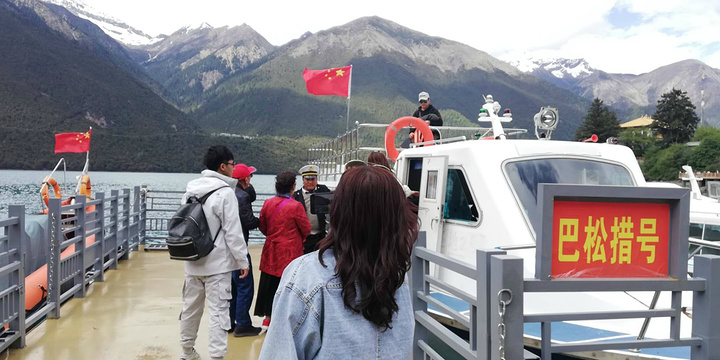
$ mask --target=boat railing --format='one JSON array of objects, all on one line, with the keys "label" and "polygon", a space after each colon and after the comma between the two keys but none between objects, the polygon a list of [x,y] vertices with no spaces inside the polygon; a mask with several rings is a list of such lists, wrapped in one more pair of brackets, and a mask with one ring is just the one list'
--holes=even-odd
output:
[{"label": "boat railing", "polygon": [[48,253],[46,287],[39,286],[47,294],[45,302],[26,318],[26,295],[25,252],[23,245],[29,243],[25,229],[25,205],[9,205],[9,217],[0,221],[4,236],[0,236],[0,288],[0,329],[6,329],[0,333],[0,352],[9,347],[20,348],[25,346],[25,339],[27,331],[45,319],[58,319],[61,315],[61,304],[71,298],[84,298],[88,285],[95,281],[104,281],[106,271],[117,269],[118,261],[129,259],[131,251],[137,251],[139,244],[144,242],[145,205],[140,187],[135,187],[132,193],[130,189],[112,190],[110,196],[98,192],[94,200],[89,200],[83,195],[76,196],[74,204],[62,205],[60,199],[52,197],[49,201],[47,239]]},{"label": "boat railing", "polygon": [[[356,123],[355,127],[308,150],[307,159],[310,164],[316,165],[320,168],[319,175],[320,181],[339,181],[345,163],[354,159],[365,160],[368,154],[373,151],[386,152],[384,144],[384,134],[389,124],[365,123]],[[485,137],[492,132],[492,128],[477,127],[469,126],[465,127],[461,126],[430,126],[431,129],[437,131],[440,135],[440,139],[416,144],[412,144],[408,146],[413,147],[430,144],[440,144],[467,140]],[[509,137],[526,133],[527,129],[519,129],[509,128],[504,130]],[[396,150],[403,151],[402,147]],[[397,133],[401,133],[400,128]]]},{"label": "boat railing", "polygon": [[[158,190],[148,189],[144,189],[143,192],[146,199],[147,213],[148,215],[143,228],[146,233],[144,246],[146,250],[167,250],[165,240],[168,234],[167,229],[168,222],[177,210],[181,202],[184,191]],[[257,193],[257,200],[252,204],[254,216],[258,217],[264,201],[274,196],[274,193]],[[249,242],[258,243],[264,242],[265,236],[258,230],[250,230]]]},{"label": "boat railing", "polygon": [[[502,250],[476,250],[476,265],[456,260],[426,248],[426,235],[422,232],[413,251],[410,280],[414,314],[416,323],[412,359],[443,359],[431,345],[430,336],[436,338],[466,359],[523,359],[523,332],[525,323],[541,323],[540,359],[550,359],[552,354],[667,347],[691,347],[691,359],[698,360],[718,359],[720,344],[716,341],[720,317],[720,309],[714,300],[720,293],[720,255],[696,255],[694,277],[679,279],[595,279],[571,281],[551,281],[523,278],[523,258],[508,255]],[[568,293],[596,291],[671,291],[671,308],[661,309],[610,311],[603,309],[591,312],[524,314],[524,294],[537,292]],[[634,318],[670,318],[669,336],[665,339],[615,340],[602,339],[567,343],[551,342],[552,322],[627,319]],[[431,264],[475,280],[477,291],[472,294],[451,285],[430,273]],[[693,291],[692,312],[700,315],[693,317],[691,338],[680,338],[680,318],[687,309],[681,307],[682,291]],[[441,324],[436,318],[428,313],[428,306],[434,307],[443,317],[463,326],[469,330],[469,340],[465,340]],[[431,286],[469,304],[469,312],[466,316],[432,295]]]}]

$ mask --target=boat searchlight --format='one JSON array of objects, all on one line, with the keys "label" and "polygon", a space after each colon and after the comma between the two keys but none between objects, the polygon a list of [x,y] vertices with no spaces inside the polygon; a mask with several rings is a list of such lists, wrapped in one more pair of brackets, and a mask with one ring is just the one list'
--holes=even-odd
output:
[{"label": "boat searchlight", "polygon": [[[556,108],[546,107],[541,107],[540,112],[534,115],[535,131],[536,135],[538,139],[550,139],[552,132],[557,126],[559,118],[558,111]],[[537,130],[545,130],[542,134]]]}]

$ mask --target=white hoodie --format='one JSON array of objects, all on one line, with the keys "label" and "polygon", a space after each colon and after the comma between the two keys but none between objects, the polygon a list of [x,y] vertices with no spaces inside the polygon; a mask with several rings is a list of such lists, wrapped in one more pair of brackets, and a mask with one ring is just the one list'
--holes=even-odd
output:
[{"label": "white hoodie", "polygon": [[248,268],[247,251],[239,216],[238,202],[234,190],[237,184],[237,180],[214,171],[204,170],[200,178],[190,181],[187,185],[186,192],[181,200],[183,205],[191,195],[201,197],[213,190],[225,186],[225,187],[213,193],[206,201],[202,207],[209,227],[214,238],[222,223],[222,229],[215,241],[215,247],[207,256],[196,261],[185,261],[185,274],[191,276],[208,276],[225,273],[235,270]]}]

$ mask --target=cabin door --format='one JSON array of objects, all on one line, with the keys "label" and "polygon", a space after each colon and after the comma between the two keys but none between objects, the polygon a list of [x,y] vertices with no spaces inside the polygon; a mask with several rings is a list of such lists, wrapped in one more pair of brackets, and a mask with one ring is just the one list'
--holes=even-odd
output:
[{"label": "cabin door", "polygon": [[433,156],[423,158],[421,183],[419,193],[419,209],[418,214],[421,220],[421,225],[420,230],[426,232],[427,244],[427,248],[440,252],[443,220],[443,214],[445,202],[447,174],[448,160],[448,156]]}]

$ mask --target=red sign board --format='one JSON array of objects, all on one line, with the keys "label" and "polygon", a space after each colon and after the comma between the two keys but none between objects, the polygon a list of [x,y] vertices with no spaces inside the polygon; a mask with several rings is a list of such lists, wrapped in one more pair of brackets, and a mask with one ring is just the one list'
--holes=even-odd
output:
[{"label": "red sign board", "polygon": [[551,278],[652,278],[668,276],[670,207],[668,203],[621,203],[601,202],[555,201],[553,213],[552,258]]}]

